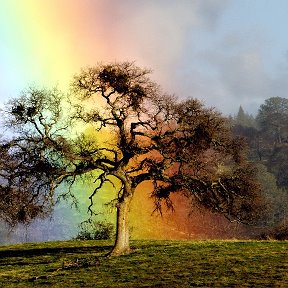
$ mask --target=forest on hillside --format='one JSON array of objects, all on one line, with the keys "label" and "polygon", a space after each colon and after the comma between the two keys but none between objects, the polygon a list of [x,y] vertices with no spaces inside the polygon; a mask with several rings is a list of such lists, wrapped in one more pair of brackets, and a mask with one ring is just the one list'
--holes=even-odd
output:
[{"label": "forest on hillside", "polygon": [[230,116],[234,135],[239,136],[244,138],[247,144],[249,152],[249,159],[256,164],[258,171],[258,176],[263,188],[263,192],[269,204],[269,212],[266,219],[263,220],[266,227],[278,227],[269,232],[271,237],[275,236],[279,238],[287,238],[288,227],[288,223],[287,219],[288,215],[288,127],[288,99],[279,97],[271,97],[264,102],[259,108],[258,113],[254,116],[246,113],[240,105],[238,113],[234,116]]}]

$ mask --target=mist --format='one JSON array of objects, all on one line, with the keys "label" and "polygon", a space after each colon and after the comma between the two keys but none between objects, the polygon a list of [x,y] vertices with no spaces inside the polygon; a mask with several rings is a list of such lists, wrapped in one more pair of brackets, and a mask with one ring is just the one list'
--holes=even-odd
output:
[{"label": "mist", "polygon": [[[288,41],[284,30],[288,23],[286,12],[288,8],[287,1],[278,1],[244,0],[240,1],[220,0],[141,1],[125,0],[77,1],[73,0],[29,1],[30,5],[11,0],[4,1],[0,14],[0,61],[1,65],[0,90],[0,105],[17,96],[30,85],[54,87],[68,89],[72,76],[84,67],[94,65],[99,62],[133,61],[141,67],[147,67],[153,71],[152,77],[168,94],[173,94],[182,99],[189,97],[200,99],[208,107],[212,106],[226,115],[236,115],[240,104],[247,113],[255,116],[264,100],[274,96],[287,97],[288,85]],[[147,208],[142,216],[147,220],[137,221],[139,215],[132,211],[133,232],[134,238],[149,237],[162,237],[158,231],[165,237],[192,238],[221,237],[225,238],[254,236],[252,232],[247,228],[229,223],[221,216],[205,211],[191,211],[181,199],[174,215],[168,211],[163,218],[152,214],[153,208],[147,199]],[[29,226],[18,227],[12,232],[3,224],[1,234],[1,243],[16,242],[61,240],[72,239],[77,233],[79,224],[89,216],[87,212],[87,196],[79,196],[81,204],[80,211],[70,207],[71,203],[64,202],[56,207],[51,218],[35,221]],[[114,215],[104,209],[107,198],[99,200],[100,219],[106,218],[114,224]],[[157,222],[159,226],[151,230],[142,228]]]}]

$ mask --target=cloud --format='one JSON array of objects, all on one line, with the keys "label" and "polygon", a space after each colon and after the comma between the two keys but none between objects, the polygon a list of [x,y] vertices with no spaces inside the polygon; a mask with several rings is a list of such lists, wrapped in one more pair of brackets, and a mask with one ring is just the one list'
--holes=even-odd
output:
[{"label": "cloud", "polygon": [[250,31],[229,29],[225,31],[221,30],[218,38],[212,35],[213,31],[199,34],[204,38],[200,38],[196,46],[192,45],[196,38],[194,34],[191,35],[191,49],[182,56],[182,61],[178,67],[177,82],[182,84],[178,88],[181,94],[201,99],[206,105],[215,107],[226,114],[232,114],[237,113],[240,104],[248,112],[253,114],[257,113],[259,106],[263,103],[265,99],[276,96],[287,97],[288,85],[287,79],[288,73],[287,56],[284,52],[281,59],[277,59],[279,63],[275,63],[275,55],[271,60],[271,45],[268,36],[252,29]]},{"label": "cloud", "polygon": [[217,22],[227,6],[229,1],[225,0],[208,0],[204,1],[200,0],[193,1],[189,0],[172,1],[166,0],[154,1],[150,0],[144,1],[134,1],[130,0],[122,1],[113,1],[102,1],[101,12],[101,22],[105,30],[106,38],[111,39],[106,42],[107,49],[109,49],[112,60],[135,60],[137,64],[151,67],[155,72],[155,78],[163,86],[169,90],[177,90],[177,84],[172,85],[171,82],[176,80],[175,75],[178,66],[187,47],[187,43],[193,33],[199,29],[214,29]]},{"label": "cloud", "polygon": [[[227,41],[223,41],[223,45],[215,51],[209,51],[204,57],[216,72],[217,78],[222,87],[223,93],[221,106],[225,112],[234,112],[241,104],[249,113],[256,113],[260,105],[267,99],[274,96],[287,97],[286,92],[288,88],[287,78],[288,69],[283,67],[278,67],[275,63],[272,66],[269,62],[267,51],[269,51],[269,47],[260,35],[256,35],[252,33],[251,37],[244,38],[238,33],[238,40],[228,46]],[[285,54],[281,60],[284,65],[285,62]]]},{"label": "cloud", "polygon": [[193,1],[199,13],[198,16],[201,20],[202,24],[203,24],[210,29],[214,30],[216,26],[217,27],[218,22],[221,18],[223,14],[228,7],[230,3],[229,4],[229,0],[207,0],[203,1],[199,0],[197,1]]}]

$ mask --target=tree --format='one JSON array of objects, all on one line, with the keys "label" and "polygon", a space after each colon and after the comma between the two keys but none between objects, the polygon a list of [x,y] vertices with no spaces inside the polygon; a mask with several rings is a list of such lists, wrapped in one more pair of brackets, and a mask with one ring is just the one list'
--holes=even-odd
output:
[{"label": "tree", "polygon": [[287,141],[288,133],[288,127],[287,123],[288,119],[288,99],[279,97],[272,97],[265,100],[265,103],[260,106],[257,117],[256,119],[260,128],[265,134],[266,138],[274,140],[274,145],[280,144]]},{"label": "tree", "polygon": [[[52,168],[51,159],[47,160],[47,152],[45,156],[45,149],[47,145],[42,141],[46,141],[43,132],[39,130],[39,124],[48,133],[57,121],[60,113],[60,98],[55,96],[56,91],[50,91],[46,94],[44,91],[30,90],[27,94],[10,102],[7,106],[8,110],[3,112],[2,119],[8,117],[5,122],[5,126],[10,130],[8,134],[14,130],[14,136],[7,139],[2,139],[0,149],[0,155],[1,159],[0,164],[0,217],[13,226],[19,223],[27,224],[37,217],[45,217],[51,213],[54,204],[53,197],[53,193],[54,189],[51,189],[54,175],[50,173]],[[49,116],[42,112],[47,112]]]},{"label": "tree", "polygon": [[245,113],[242,107],[243,106],[240,106],[237,114],[234,118],[234,124],[243,126],[244,127],[252,127],[254,128],[256,124],[253,115],[248,115],[250,114]]},{"label": "tree", "polygon": [[[29,90],[22,97],[10,101],[6,109],[6,125],[14,129],[13,138],[4,141],[2,148],[13,160],[17,156],[17,172],[13,177],[3,164],[2,169],[18,183],[26,182],[31,195],[52,195],[57,187],[64,183],[68,186],[66,194],[72,194],[71,188],[79,177],[96,184],[96,188],[91,191],[89,211],[93,212],[93,196],[104,187],[108,187],[116,192],[115,204],[117,211],[116,240],[111,255],[119,255],[129,252],[129,208],[135,191],[139,184],[149,180],[153,185],[152,195],[155,200],[155,209],[161,212],[161,204],[173,207],[170,197],[171,193],[182,193],[210,210],[222,213],[230,219],[247,222],[255,216],[253,206],[258,201],[257,194],[260,185],[254,180],[256,171],[246,160],[246,156],[242,141],[232,137],[227,120],[212,109],[208,109],[195,99],[180,101],[176,98],[162,93],[159,87],[148,78],[150,71],[136,66],[132,63],[123,62],[97,66],[85,69],[75,77],[72,85],[73,94],[69,101],[65,101],[61,92],[53,90]],[[87,129],[94,131],[94,137],[86,133]],[[10,187],[14,186],[7,182],[5,186]]]},{"label": "tree", "polygon": [[262,193],[265,199],[266,207],[266,211],[263,211],[263,216],[260,220],[259,225],[265,226],[270,228],[274,227],[284,220],[287,214],[288,204],[288,196],[287,191],[277,185],[276,177],[272,173],[268,172],[267,166],[266,168],[262,163],[257,163],[258,177],[262,187]]},{"label": "tree", "polygon": [[249,148],[249,159],[252,160],[260,160],[261,162],[264,152],[264,148],[261,142],[260,134],[259,132],[256,128],[252,127],[243,126],[240,124],[234,124],[232,127],[232,131],[235,136],[244,138]]},{"label": "tree", "polygon": [[264,160],[268,170],[276,176],[277,184],[281,187],[288,187],[287,176],[287,159],[288,125],[288,99],[279,97],[273,97],[266,100],[264,104],[261,105],[256,119],[260,130],[258,134],[259,144],[259,150],[263,156],[260,160]]}]

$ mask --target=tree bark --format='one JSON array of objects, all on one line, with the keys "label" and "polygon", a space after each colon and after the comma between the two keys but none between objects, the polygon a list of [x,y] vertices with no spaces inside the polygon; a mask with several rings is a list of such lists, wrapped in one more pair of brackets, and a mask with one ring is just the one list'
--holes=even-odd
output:
[{"label": "tree bark", "polygon": [[130,252],[129,231],[129,214],[130,204],[132,199],[132,195],[127,195],[129,196],[124,197],[119,202],[117,206],[116,232],[116,238],[114,246],[112,250],[109,255],[110,256],[119,256],[124,254],[128,254]]}]

